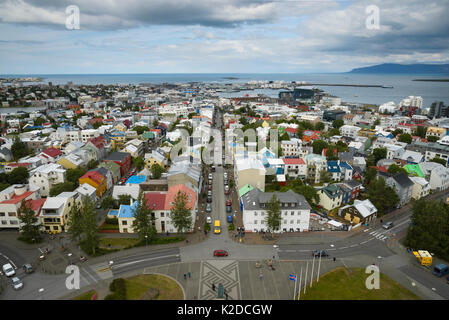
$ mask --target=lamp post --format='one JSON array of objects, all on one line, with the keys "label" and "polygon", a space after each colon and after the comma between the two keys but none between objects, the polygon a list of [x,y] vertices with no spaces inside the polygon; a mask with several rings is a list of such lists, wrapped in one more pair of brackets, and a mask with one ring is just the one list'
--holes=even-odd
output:
[{"label": "lamp post", "polygon": [[146,246],[148,246],[148,237],[149,236],[145,235],[146,242]]}]

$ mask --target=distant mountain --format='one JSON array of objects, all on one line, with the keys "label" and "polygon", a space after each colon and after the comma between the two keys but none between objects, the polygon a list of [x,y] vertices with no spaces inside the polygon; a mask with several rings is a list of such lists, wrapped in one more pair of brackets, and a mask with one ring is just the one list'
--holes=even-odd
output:
[{"label": "distant mountain", "polygon": [[350,71],[349,73],[382,74],[382,73],[399,74],[397,73],[406,74],[449,74],[449,64],[412,64],[408,65],[396,64],[381,64],[373,66],[361,68],[356,68]]}]

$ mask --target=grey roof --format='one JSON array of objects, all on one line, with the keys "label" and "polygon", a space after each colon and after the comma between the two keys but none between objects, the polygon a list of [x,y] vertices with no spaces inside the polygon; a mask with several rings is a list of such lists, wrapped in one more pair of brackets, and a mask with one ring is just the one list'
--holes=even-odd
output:
[{"label": "grey roof", "polygon": [[351,188],[354,188],[358,186],[362,185],[359,181],[353,180],[346,180],[348,181],[343,181],[343,183]]},{"label": "grey roof", "polygon": [[414,184],[412,180],[410,180],[408,176],[404,173],[400,173],[392,177],[402,188],[406,188],[413,187]]},{"label": "grey roof", "polygon": [[341,152],[337,154],[339,155],[338,156],[341,161],[344,161],[349,162],[353,160],[353,153],[349,152]]},{"label": "grey roof", "polygon": [[103,160],[116,161],[122,161],[126,159],[130,154],[126,152],[113,152],[105,159]]},{"label": "grey roof", "polygon": [[286,208],[286,207],[282,207],[282,203],[293,203],[296,205],[293,207],[287,207],[293,209],[310,210],[311,208],[304,196],[296,193],[289,189],[287,192],[262,192],[259,188],[254,188],[254,189],[246,193],[241,199],[245,210],[261,210],[265,209],[264,204],[269,202],[272,198],[274,194],[281,204],[281,209]]},{"label": "grey roof", "polygon": [[93,171],[97,171],[98,172],[104,176],[106,177],[110,171],[110,170],[104,167],[100,167],[93,169]]}]

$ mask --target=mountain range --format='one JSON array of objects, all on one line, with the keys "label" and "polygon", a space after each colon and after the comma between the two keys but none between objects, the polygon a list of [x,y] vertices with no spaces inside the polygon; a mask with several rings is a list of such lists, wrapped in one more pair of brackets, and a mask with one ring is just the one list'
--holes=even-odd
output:
[{"label": "mountain range", "polygon": [[449,64],[411,64],[407,65],[399,64],[385,63],[387,64],[381,64],[368,67],[358,68],[353,69],[349,73],[382,74],[449,74]]}]

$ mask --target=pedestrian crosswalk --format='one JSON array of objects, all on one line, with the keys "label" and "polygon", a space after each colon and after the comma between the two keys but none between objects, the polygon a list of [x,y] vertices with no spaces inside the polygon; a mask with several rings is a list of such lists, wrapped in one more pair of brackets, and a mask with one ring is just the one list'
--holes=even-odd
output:
[{"label": "pedestrian crosswalk", "polygon": [[388,239],[388,236],[384,235],[384,233],[377,231],[373,231],[369,233],[370,235],[379,240],[384,241]]}]

